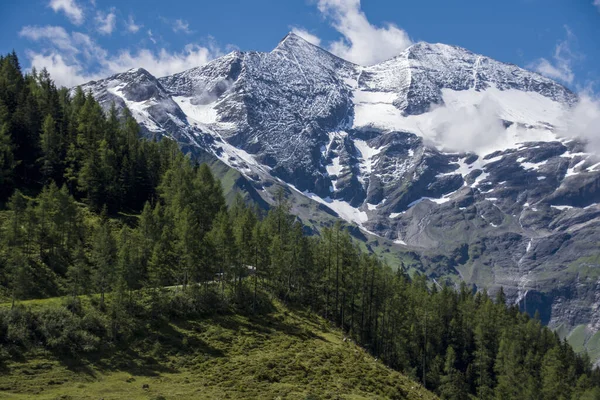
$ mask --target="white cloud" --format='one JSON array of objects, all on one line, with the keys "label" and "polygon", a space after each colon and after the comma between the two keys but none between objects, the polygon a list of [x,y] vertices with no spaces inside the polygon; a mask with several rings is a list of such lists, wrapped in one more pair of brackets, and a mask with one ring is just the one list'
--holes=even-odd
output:
[{"label": "white cloud", "polygon": [[182,32],[187,34],[191,34],[192,32],[189,28],[189,24],[188,22],[181,19],[176,19],[173,25],[173,31],[176,32]]},{"label": "white cloud", "polygon": [[103,35],[111,35],[116,25],[116,15],[113,8],[109,13],[105,13],[101,11],[97,11],[95,19],[96,23],[98,32]]},{"label": "white cloud", "polygon": [[292,31],[293,33],[304,39],[310,43],[315,45],[319,47],[321,43],[321,39],[315,35],[302,28],[294,27],[293,26]]},{"label": "white cloud", "polygon": [[572,45],[576,38],[569,28],[565,26],[567,35],[566,39],[558,42],[555,49],[554,54],[551,61],[545,58],[541,58],[528,66],[530,68],[543,75],[552,79],[558,80],[569,84],[573,83],[575,76],[572,69],[572,63],[581,57],[581,56],[572,50]]},{"label": "white cloud", "polygon": [[65,59],[69,58],[73,58],[80,55],[87,59],[100,59],[106,56],[106,52],[95,43],[90,36],[79,32],[74,32],[70,35],[63,27],[55,26],[24,26],[19,33],[20,36],[38,42],[44,42],[46,49],[50,51],[58,49]]},{"label": "white cloud", "polygon": [[157,77],[161,77],[183,71],[190,68],[203,65],[216,57],[222,55],[219,51],[194,44],[187,44],[181,52],[170,52],[163,48],[156,52],[146,49],[142,49],[135,53],[126,50],[121,52],[116,56],[105,61],[106,70],[112,73],[118,73],[133,68],[140,67],[144,68]]},{"label": "white cloud", "polygon": [[72,40],[70,36],[64,28],[59,26],[24,26],[19,33],[19,36],[27,38],[33,41],[41,41],[43,40],[48,41],[59,49],[67,51],[73,51],[77,50],[73,46]]},{"label": "white cloud", "polygon": [[371,65],[396,56],[413,43],[405,31],[390,23],[382,27],[378,27],[371,24],[361,9],[360,0],[318,0],[318,8],[324,15],[332,20],[332,25],[344,38],[329,45],[329,50],[340,57],[361,65]]},{"label": "white cloud", "polygon": [[600,0],[594,0],[593,5],[595,5],[598,9],[599,13],[600,11]]},{"label": "white cloud", "polygon": [[572,83],[574,79],[574,75],[569,64],[563,60],[557,60],[554,64],[545,58],[542,58],[533,65],[534,70],[539,73],[547,77],[552,79],[559,80],[566,83]]},{"label": "white cloud", "polygon": [[510,141],[505,128],[499,116],[500,105],[492,99],[486,96],[479,103],[456,108],[442,106],[433,110],[432,115],[431,127],[435,134],[435,141],[444,149],[456,151],[473,151],[481,154],[485,154],[497,148],[504,147]]},{"label": "white cloud", "polygon": [[600,97],[587,90],[579,94],[579,102],[569,110],[563,118],[564,124],[561,128],[563,135],[574,138],[584,139],[587,143],[588,150],[596,154],[600,154]]},{"label": "white cloud", "polygon": [[211,42],[207,47],[192,43],[188,44],[179,52],[171,52],[163,48],[157,51],[143,48],[135,52],[128,50],[122,50],[116,54],[111,55],[88,35],[78,32],[68,33],[63,27],[49,26],[42,27],[34,26],[26,26],[20,31],[19,35],[34,41],[44,43],[44,50],[36,52],[30,50],[26,53],[32,67],[48,69],[57,84],[70,87],[90,80],[102,78],[133,68],[141,67],[158,77],[168,75],[205,64],[216,57],[222,55],[220,49]]},{"label": "white cloud", "polygon": [[92,38],[85,34],[77,32],[72,32],[72,38],[77,48],[77,52],[72,55],[73,60],[79,57],[83,57],[84,61],[91,63],[99,62],[98,60],[105,60],[108,54],[106,50],[99,46],[94,42]]},{"label": "white cloud", "polygon": [[147,33],[150,40],[153,44],[156,44],[157,42],[153,35],[152,30],[150,29],[148,29]]},{"label": "white cloud", "polygon": [[130,15],[127,22],[126,21],[127,26],[127,30],[132,33],[136,33],[144,26],[136,24],[132,16]]},{"label": "white cloud", "polygon": [[81,25],[84,20],[84,13],[82,8],[77,4],[75,0],[50,0],[49,6],[56,12],[63,11],[69,19],[73,24],[77,25]]},{"label": "white cloud", "polygon": [[42,68],[46,68],[55,82],[60,86],[72,87],[101,77],[100,75],[90,75],[86,74],[81,64],[69,62],[60,54],[56,52],[53,52],[47,55],[30,51],[25,52],[31,63],[31,66],[41,70]]}]

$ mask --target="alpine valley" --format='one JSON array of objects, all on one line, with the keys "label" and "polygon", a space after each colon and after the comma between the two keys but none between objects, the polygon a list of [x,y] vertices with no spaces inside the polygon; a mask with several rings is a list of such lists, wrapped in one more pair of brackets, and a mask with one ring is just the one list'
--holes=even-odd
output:
[{"label": "alpine valley", "polygon": [[243,191],[262,206],[273,202],[281,186],[308,229],[319,230],[322,225],[340,217],[352,226],[353,235],[376,253],[409,269],[421,271],[438,283],[463,281],[494,293],[502,286],[510,302],[533,314],[538,310],[542,320],[579,349],[587,348],[593,359],[600,359],[600,320],[597,311],[600,304],[600,165],[598,157],[586,151],[585,143],[573,136],[565,122],[579,98],[568,89],[541,75],[449,45],[417,43],[390,60],[368,67],[359,66],[339,58],[291,33],[269,53],[235,51],[206,64],[171,76],[155,77],[141,67],[81,86],[104,106],[128,107],[148,137],[171,137],[196,159],[210,162],[221,177],[229,176],[229,191]]}]

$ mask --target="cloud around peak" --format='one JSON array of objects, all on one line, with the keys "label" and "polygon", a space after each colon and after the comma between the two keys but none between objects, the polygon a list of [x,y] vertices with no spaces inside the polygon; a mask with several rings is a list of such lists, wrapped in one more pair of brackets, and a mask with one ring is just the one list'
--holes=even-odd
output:
[{"label": "cloud around peak", "polygon": [[295,34],[310,43],[314,45],[319,46],[321,45],[321,40],[317,35],[313,34],[302,28],[296,27],[292,27],[292,28],[291,32]]},{"label": "cloud around peak", "polygon": [[560,133],[564,136],[585,140],[587,144],[587,150],[597,155],[600,155],[600,138],[598,128],[600,125],[600,97],[594,94],[591,90],[585,89],[579,95],[579,101],[573,107],[566,111],[562,119],[564,125],[559,128]]},{"label": "cloud around peak", "polygon": [[331,25],[341,34],[342,38],[329,44],[328,50],[342,58],[360,65],[371,65],[393,57],[399,54],[413,43],[407,32],[391,23],[387,23],[383,26],[376,26],[371,24],[362,10],[360,0],[319,0],[317,5],[320,12],[331,21]]},{"label": "cloud around peak", "polygon": [[90,36],[80,32],[68,32],[65,28],[57,26],[25,26],[20,30],[19,35],[32,41],[43,44],[43,48],[37,51],[29,50],[25,53],[32,66],[38,69],[46,68],[58,85],[70,87],[138,67],[144,68],[157,77],[173,74],[196,66],[203,65],[222,54],[221,50],[211,41],[206,47],[193,43],[186,44],[181,51],[169,51],[165,48],[155,49],[141,48],[136,51],[124,49],[112,54],[102,47]]}]

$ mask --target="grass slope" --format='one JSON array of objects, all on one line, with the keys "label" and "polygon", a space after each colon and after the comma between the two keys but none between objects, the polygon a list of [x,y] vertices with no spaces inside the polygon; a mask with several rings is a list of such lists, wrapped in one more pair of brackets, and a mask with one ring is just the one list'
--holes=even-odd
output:
[{"label": "grass slope", "polygon": [[[192,399],[432,399],[436,397],[408,378],[386,367],[350,341],[344,341],[342,333],[324,320],[304,311],[291,310],[274,301],[271,312],[256,316],[230,315],[209,317],[201,320],[169,322],[150,328],[144,338],[128,348],[117,348],[105,354],[76,360],[43,351],[30,352],[22,359],[0,365],[0,399]],[[44,307],[44,301],[36,300],[29,305],[33,308]],[[56,306],[56,300],[49,299],[48,305]]]},{"label": "grass slope", "polygon": [[595,331],[586,325],[578,325],[566,336],[569,343],[577,353],[587,352],[591,360],[597,365],[598,365],[600,358],[600,332]]}]

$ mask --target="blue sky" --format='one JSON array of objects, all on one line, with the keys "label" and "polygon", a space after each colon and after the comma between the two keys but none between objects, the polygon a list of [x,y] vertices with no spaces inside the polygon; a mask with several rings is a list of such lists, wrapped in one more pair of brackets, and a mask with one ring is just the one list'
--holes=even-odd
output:
[{"label": "blue sky", "polygon": [[223,0],[215,1],[107,0],[31,0],[26,6],[22,0],[3,0],[0,5],[0,51],[4,53],[15,49],[20,56],[24,67],[47,67],[59,84],[70,86],[140,66],[160,77],[202,64],[233,49],[270,51],[288,31],[293,30],[334,53],[359,64],[370,64],[398,54],[410,44],[418,41],[439,42],[462,46],[475,52],[541,72],[578,91],[591,88],[597,92],[600,88],[600,0],[508,0],[500,1],[462,0],[458,1],[438,0],[403,1],[399,0]]}]

